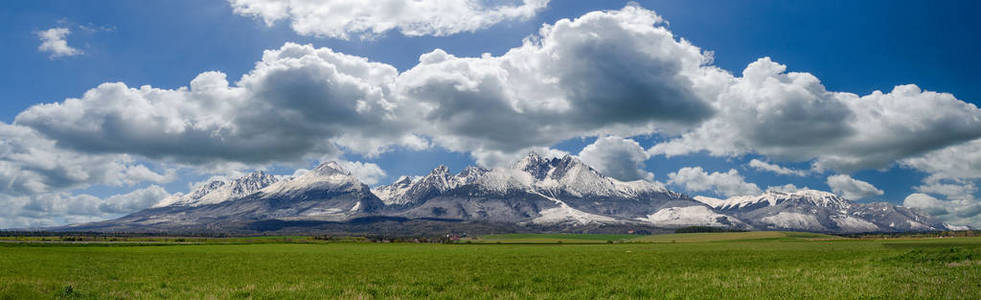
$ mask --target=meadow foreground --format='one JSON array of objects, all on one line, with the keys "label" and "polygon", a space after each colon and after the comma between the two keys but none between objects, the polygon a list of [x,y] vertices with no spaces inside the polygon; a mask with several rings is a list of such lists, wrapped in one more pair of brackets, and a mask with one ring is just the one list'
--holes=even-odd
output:
[{"label": "meadow foreground", "polygon": [[79,298],[524,298],[861,298],[981,298],[981,238],[905,239],[871,240],[828,238],[811,234],[777,233],[708,233],[652,236],[628,239],[623,236],[553,235],[539,236],[494,236],[456,244],[377,243],[219,243],[144,245],[122,244],[74,244],[0,243],[0,299],[68,297]]}]

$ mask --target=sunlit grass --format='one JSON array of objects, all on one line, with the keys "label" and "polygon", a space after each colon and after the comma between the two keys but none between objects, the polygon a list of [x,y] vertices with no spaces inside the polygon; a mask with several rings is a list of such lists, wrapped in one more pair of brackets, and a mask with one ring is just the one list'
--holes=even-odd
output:
[{"label": "sunlit grass", "polygon": [[88,246],[62,245],[39,247],[20,244],[0,244],[0,299],[16,299],[68,297],[101,299],[112,298],[355,298],[378,297],[419,298],[862,298],[956,298],[977,299],[981,292],[981,265],[974,263],[981,247],[981,238],[955,238],[912,240],[814,240],[782,234],[723,233],[670,235],[677,243],[644,236],[655,243],[577,244],[528,245],[519,244],[293,243],[215,244],[150,246]]}]

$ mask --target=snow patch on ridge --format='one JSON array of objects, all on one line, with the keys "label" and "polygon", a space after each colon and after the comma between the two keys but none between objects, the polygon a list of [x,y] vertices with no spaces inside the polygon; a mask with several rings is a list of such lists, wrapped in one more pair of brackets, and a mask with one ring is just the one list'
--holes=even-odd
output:
[{"label": "snow patch on ridge", "polygon": [[350,173],[335,162],[330,162],[321,165],[307,173],[291,179],[279,181],[260,190],[264,197],[296,195],[311,190],[319,190],[346,191],[356,189],[364,185],[363,183]]},{"label": "snow patch on ridge", "polygon": [[532,223],[539,224],[552,224],[571,223],[579,225],[584,225],[596,223],[601,223],[605,224],[614,223],[618,220],[611,217],[587,213],[571,207],[561,200],[543,195],[539,193],[539,195],[555,202],[560,206],[543,210],[540,212],[540,216],[532,220]]},{"label": "snow patch on ridge", "polygon": [[815,216],[791,212],[781,212],[775,215],[762,218],[761,220],[778,228],[789,229],[798,229],[816,231],[825,231],[826,229],[820,223]]},{"label": "snow patch on ridge", "polygon": [[188,206],[193,207],[220,203],[249,195],[277,182],[279,178],[261,171],[257,171],[233,180],[225,177],[217,177],[213,178],[208,182],[200,185],[195,189],[187,194],[176,193],[164,199],[153,207],[180,206]]},{"label": "snow patch on ridge", "polygon": [[847,232],[871,232],[878,231],[879,227],[872,223],[862,219],[850,216],[832,216],[832,219],[840,229],[840,231]]},{"label": "snow patch on ridge", "polygon": [[695,196],[693,199],[714,208],[719,207],[725,204],[726,200],[711,197],[703,196]]},{"label": "snow patch on ridge", "polygon": [[737,196],[724,200],[720,203],[713,201],[718,199],[698,196],[705,200],[719,204],[711,206],[724,210],[733,209],[740,209],[748,207],[753,207],[765,203],[765,206],[773,206],[786,201],[803,201],[817,206],[826,207],[830,207],[846,209],[852,204],[850,202],[834,194],[827,192],[815,190],[798,190],[798,191],[787,193],[775,191],[768,191],[762,195],[752,196]]},{"label": "snow patch on ridge", "polygon": [[637,220],[644,221],[659,226],[673,227],[694,226],[702,226],[725,227],[733,224],[724,224],[721,220],[725,220],[731,223],[742,223],[742,222],[728,216],[714,212],[710,208],[703,206],[690,206],[686,207],[675,207],[665,208],[647,216],[646,218],[637,218]]}]

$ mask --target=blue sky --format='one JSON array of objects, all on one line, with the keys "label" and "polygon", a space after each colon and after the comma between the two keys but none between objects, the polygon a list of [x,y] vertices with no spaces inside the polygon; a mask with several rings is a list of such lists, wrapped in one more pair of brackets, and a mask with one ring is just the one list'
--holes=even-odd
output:
[{"label": "blue sky", "polygon": [[[6,42],[0,49],[0,87],[5,99],[0,104],[0,122],[37,127],[28,120],[15,122],[15,117],[36,104],[59,102],[79,97],[104,82],[122,82],[133,89],[144,85],[165,89],[184,87],[201,72],[222,71],[233,84],[263,59],[263,51],[282,47],[287,42],[306,44],[387,64],[404,73],[419,64],[419,56],[439,48],[458,57],[500,56],[521,45],[524,38],[537,34],[543,24],[555,24],[559,19],[576,18],[593,11],[621,10],[627,1],[553,1],[526,19],[506,20],[468,32],[440,35],[407,36],[394,29],[370,39],[341,39],[296,32],[287,17],[269,26],[259,18],[238,13],[226,1],[101,1],[97,3],[73,1],[11,1],[0,4],[0,37]],[[973,54],[981,52],[980,21],[974,15],[981,5],[974,1],[636,1],[639,6],[653,11],[669,23],[664,26],[679,38],[713,54],[713,65],[739,76],[747,65],[765,56],[787,67],[788,72],[806,72],[815,76],[828,91],[847,92],[863,96],[878,90],[888,93],[901,84],[915,84],[922,90],[949,93],[959,101],[977,105],[981,99],[980,75],[981,61]],[[643,168],[654,174],[654,180],[665,182],[683,167],[701,167],[706,173],[735,171],[760,188],[788,184],[830,191],[826,177],[840,173],[870,184],[885,192],[861,200],[901,203],[913,193],[926,191],[926,177],[943,172],[927,167],[911,167],[898,161],[945,149],[944,145],[898,157],[886,166],[833,169],[804,176],[782,175],[748,166],[753,158],[798,170],[809,170],[818,158],[788,159],[760,149],[736,155],[714,155],[701,150],[678,156],[652,155],[643,162]],[[186,192],[189,184],[222,172],[209,172],[210,162],[115,150],[61,140],[48,130],[36,129],[70,152],[128,154],[129,165],[143,164],[156,173],[175,167],[176,175],[167,180],[150,180],[121,184],[82,182],[36,193],[90,194],[100,199],[159,184],[169,193]],[[375,164],[386,173],[377,183],[389,183],[400,175],[422,175],[441,163],[456,171],[481,161],[465,150],[453,151],[437,145],[424,150],[412,150],[400,145],[373,155],[346,150],[336,158]],[[72,32],[64,37],[68,45],[80,51],[80,55],[52,57],[50,52],[39,51],[39,32],[54,28],[67,28]],[[968,196],[927,192],[940,200],[975,203],[977,175],[944,176],[937,184],[957,184],[969,191]],[[543,146],[575,154],[598,139],[584,131],[582,136]],[[290,175],[297,164],[269,162],[239,164],[242,171],[257,167]],[[646,150],[678,135],[643,134],[629,137]],[[941,141],[956,146],[974,140],[971,136]],[[723,197],[718,190],[688,192]],[[974,132],[976,124],[968,123],[964,132]],[[674,188],[685,192],[686,186],[678,181]],[[937,119],[951,119],[957,116],[940,114]]]}]

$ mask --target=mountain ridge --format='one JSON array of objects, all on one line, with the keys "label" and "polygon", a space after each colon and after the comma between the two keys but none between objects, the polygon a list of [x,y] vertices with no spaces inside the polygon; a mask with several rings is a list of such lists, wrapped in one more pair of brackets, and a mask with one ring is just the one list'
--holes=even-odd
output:
[{"label": "mountain ridge", "polygon": [[912,209],[885,203],[861,204],[824,191],[806,190],[784,193],[770,191],[761,195],[733,197],[725,200],[700,196],[692,197],[668,190],[662,183],[641,180],[621,181],[604,175],[573,156],[547,157],[532,153],[507,167],[487,169],[470,165],[454,175],[442,164],[424,176],[411,177],[403,176],[391,184],[370,188],[336,162],[325,162],[305,173],[290,178],[278,178],[260,171],[233,180],[223,179],[203,184],[188,194],[179,194],[157,206],[113,220],[63,227],[63,229],[167,231],[175,229],[226,228],[267,220],[345,222],[367,218],[446,221],[547,227],[573,231],[586,226],[632,226],[658,228],[705,226],[747,230],[792,230],[837,233],[919,231],[944,230],[949,228]]}]

